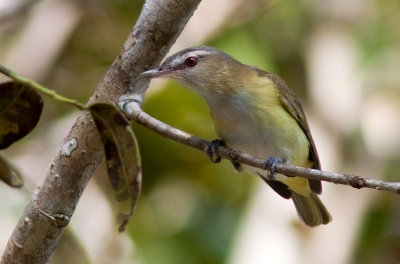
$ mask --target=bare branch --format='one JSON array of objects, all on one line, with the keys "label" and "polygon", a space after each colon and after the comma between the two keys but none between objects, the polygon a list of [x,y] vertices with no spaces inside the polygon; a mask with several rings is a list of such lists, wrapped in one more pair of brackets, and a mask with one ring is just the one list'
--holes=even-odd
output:
[{"label": "bare branch", "polygon": [[[62,232],[71,217],[83,191],[94,170],[100,162],[104,154],[98,133],[91,118],[87,112],[82,112],[60,146],[42,180],[39,184],[30,202],[25,209],[14,231],[9,240],[4,253],[0,261],[1,264],[22,263],[47,263],[56,246]],[[123,48],[99,84],[90,102],[105,100],[116,101],[129,90],[134,93],[136,100],[140,101],[149,82],[145,80],[136,80],[137,75],[147,68],[158,64],[170,48],[201,0],[147,0],[139,18],[132,32],[127,39]],[[61,148],[71,140],[75,140],[78,145],[67,154]]]},{"label": "bare branch", "polygon": [[[379,180],[360,177],[360,176],[336,173],[294,166],[280,163],[276,165],[276,171],[279,173],[290,176],[298,176],[317,180],[321,180],[338,184],[348,185],[358,189],[364,188],[368,188],[388,191],[400,194],[400,182],[387,182]],[[209,143],[208,141],[199,138],[177,129],[166,124],[143,112],[138,104],[134,102],[126,102],[120,105],[123,109],[129,118],[157,133],[165,137],[200,150],[205,152]],[[232,149],[225,147],[218,147],[217,154],[221,157],[232,161],[249,165],[255,167],[265,169],[265,164],[266,160],[262,158],[252,156],[248,154]]]}]

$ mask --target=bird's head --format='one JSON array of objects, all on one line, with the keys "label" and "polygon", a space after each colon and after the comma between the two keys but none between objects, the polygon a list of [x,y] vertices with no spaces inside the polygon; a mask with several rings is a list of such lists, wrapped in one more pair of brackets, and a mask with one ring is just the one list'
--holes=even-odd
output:
[{"label": "bird's head", "polygon": [[164,60],[162,64],[158,67],[144,72],[140,74],[140,77],[147,78],[157,78],[164,77],[173,79],[195,90],[203,95],[210,92],[225,93],[231,92],[234,87],[238,85],[238,81],[244,65],[237,61],[227,54],[217,49],[210,47],[201,46],[185,49],[180,51]]}]

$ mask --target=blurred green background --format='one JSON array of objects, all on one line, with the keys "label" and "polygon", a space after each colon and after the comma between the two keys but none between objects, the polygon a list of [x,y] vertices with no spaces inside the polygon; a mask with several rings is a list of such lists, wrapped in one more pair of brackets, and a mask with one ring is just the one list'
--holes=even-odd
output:
[{"label": "blurred green background", "polygon": [[[212,164],[204,153],[166,139],[140,126],[132,124],[140,145],[143,164],[143,190],[133,218],[125,234],[118,234],[113,209],[114,202],[103,167],[98,169],[82,198],[69,230],[61,242],[51,263],[86,263],[141,263],[145,264],[216,263],[398,263],[400,259],[400,204],[398,195],[371,190],[357,190],[344,186],[325,183],[322,199],[333,216],[333,222],[326,226],[310,229],[299,222],[292,203],[281,198],[258,179],[244,173],[235,173],[230,163]],[[203,0],[186,28],[172,49],[176,51],[189,46],[210,45],[219,48],[241,61],[280,75],[298,95],[303,103],[320,156],[322,169],[399,182],[400,164],[400,2],[396,0],[321,1],[271,0],[225,0],[221,1]],[[0,63],[51,88],[62,94],[86,102],[121,48],[140,12],[143,1],[107,0],[76,1],[42,0],[22,13],[10,14],[7,8],[23,1],[0,0]],[[5,247],[7,240],[41,176],[78,113],[70,107],[45,98],[45,108],[40,123],[31,134],[3,153],[26,175],[27,187],[23,190],[13,190],[0,183],[0,197],[4,202],[0,206],[0,251]],[[142,109],[160,120],[185,131],[208,140],[216,138],[206,103],[195,93],[171,81],[154,81],[146,94]]]}]

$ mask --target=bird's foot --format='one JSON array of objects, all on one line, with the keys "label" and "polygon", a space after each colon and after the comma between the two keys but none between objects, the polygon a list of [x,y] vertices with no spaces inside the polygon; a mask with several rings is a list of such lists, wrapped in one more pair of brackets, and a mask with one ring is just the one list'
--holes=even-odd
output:
[{"label": "bird's foot", "polygon": [[206,151],[207,155],[213,163],[218,163],[221,161],[221,157],[218,156],[217,151],[218,147],[222,146],[226,146],[224,141],[219,139],[213,139],[208,145]]},{"label": "bird's foot", "polygon": [[268,169],[267,180],[273,181],[275,180],[275,176],[274,175],[276,171],[276,164],[278,163],[282,163],[282,161],[280,158],[276,157],[269,157],[266,161],[263,166],[263,169]]},{"label": "bird's foot", "polygon": [[232,164],[234,168],[237,172],[241,172],[243,169],[240,163],[232,161]]}]

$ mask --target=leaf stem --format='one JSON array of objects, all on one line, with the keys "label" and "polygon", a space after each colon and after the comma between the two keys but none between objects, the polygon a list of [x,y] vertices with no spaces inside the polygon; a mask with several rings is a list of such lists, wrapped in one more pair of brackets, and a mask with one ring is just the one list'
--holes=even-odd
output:
[{"label": "leaf stem", "polygon": [[81,103],[74,99],[71,99],[58,94],[53,90],[51,90],[37,83],[32,80],[19,75],[16,73],[7,68],[2,65],[0,65],[0,73],[2,73],[7,76],[19,83],[33,88],[42,93],[58,101],[72,105],[76,107],[80,110],[85,110],[87,109],[84,104]]}]

